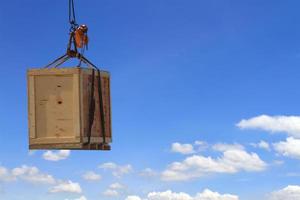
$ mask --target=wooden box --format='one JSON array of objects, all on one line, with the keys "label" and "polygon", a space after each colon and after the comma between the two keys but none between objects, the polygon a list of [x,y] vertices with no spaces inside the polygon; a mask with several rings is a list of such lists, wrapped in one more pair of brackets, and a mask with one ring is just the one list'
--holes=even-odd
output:
[{"label": "wooden box", "polygon": [[[104,114],[104,119],[101,118],[98,91],[98,73],[95,69],[94,84],[94,112],[90,116],[90,101],[92,92],[92,69],[86,68],[77,68],[71,68],[29,69],[27,73],[28,89],[28,107],[29,129],[29,149],[89,149],[110,150],[109,145],[103,146],[102,120],[104,120],[105,128],[105,142],[108,144],[112,142],[111,119],[110,82],[110,77],[109,72],[101,71],[101,83]],[[90,119],[93,115],[93,121],[91,130],[89,133]]]}]

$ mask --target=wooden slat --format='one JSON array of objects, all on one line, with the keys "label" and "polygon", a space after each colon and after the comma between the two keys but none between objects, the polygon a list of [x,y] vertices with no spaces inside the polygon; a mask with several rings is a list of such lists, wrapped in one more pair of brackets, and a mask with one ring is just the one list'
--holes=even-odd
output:
[{"label": "wooden slat", "polygon": [[81,133],[80,114],[80,80],[79,76],[80,77],[78,73],[74,74],[73,75],[73,116],[74,124],[73,122],[74,127],[73,132],[74,130],[74,137],[79,138],[80,138]]},{"label": "wooden slat", "polygon": [[28,76],[27,81],[28,79],[28,115],[29,133],[30,139],[36,138],[36,132],[35,117],[36,119],[35,110],[35,96],[34,77],[32,76]]},{"label": "wooden slat", "polygon": [[[100,143],[104,142],[103,138],[101,137],[91,137],[90,140],[91,143]],[[105,137],[107,143],[111,143],[112,142],[111,137]],[[88,140],[87,136],[86,138],[85,136],[83,139],[84,142],[87,142]]]},{"label": "wooden slat", "polygon": [[49,137],[45,138],[36,138],[31,141],[31,144],[58,144],[62,143],[66,144],[71,143],[80,143],[80,139],[72,137],[64,137],[58,138],[52,137]]},{"label": "wooden slat", "polygon": [[28,70],[28,75],[35,75],[33,76],[40,75],[56,75],[61,76],[59,75],[75,74],[79,74],[80,72],[80,68],[48,68],[50,69],[44,68],[40,68],[42,69],[32,69]]},{"label": "wooden slat", "polygon": [[110,150],[110,146],[108,145],[104,145],[106,146],[99,144],[89,144],[85,145],[80,143],[71,143],[69,144],[33,144],[28,147],[31,149],[39,150],[50,149],[54,149],[58,150],[62,149],[77,150]]}]

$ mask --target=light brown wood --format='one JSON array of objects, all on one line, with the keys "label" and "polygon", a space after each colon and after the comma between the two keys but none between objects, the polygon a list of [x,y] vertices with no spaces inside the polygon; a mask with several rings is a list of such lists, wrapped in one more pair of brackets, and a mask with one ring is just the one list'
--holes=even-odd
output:
[{"label": "light brown wood", "polygon": [[[27,91],[28,93],[28,99],[29,99],[28,103],[29,121],[28,119],[29,125],[28,123],[29,129],[29,135],[30,139],[36,138],[35,118],[35,97],[34,82],[34,78],[33,76],[29,76],[27,80],[28,82],[28,87]],[[29,88],[33,88],[34,89],[29,89]]]},{"label": "light brown wood", "polygon": [[[88,148],[86,144],[87,140],[89,121],[89,108],[91,91],[92,69],[82,68],[51,68],[49,69],[30,69],[27,74],[28,86],[28,101],[29,135],[29,148],[34,149],[52,149],[66,148],[73,149]],[[102,96],[105,117],[101,120],[98,91],[98,83],[97,72],[95,69],[94,86],[95,109],[94,116],[94,121],[92,127],[90,143],[97,144],[103,143],[103,135],[101,125],[103,119],[105,126],[105,138],[107,143],[112,142],[111,123],[110,76],[108,72],[101,71]]]}]

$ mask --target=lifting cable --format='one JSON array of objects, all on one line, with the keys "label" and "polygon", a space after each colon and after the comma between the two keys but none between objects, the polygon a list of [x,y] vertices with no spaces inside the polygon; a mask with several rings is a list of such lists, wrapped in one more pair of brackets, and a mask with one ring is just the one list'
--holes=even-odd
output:
[{"label": "lifting cable", "polygon": [[75,9],[74,2],[73,0],[69,0],[69,22],[71,25],[70,32],[71,32],[75,31],[78,27],[78,24],[76,22],[76,18]]},{"label": "lifting cable", "polygon": [[[53,67],[56,68],[71,58],[78,58],[80,61],[77,67],[81,67],[81,62],[84,62],[88,67],[92,69],[91,91],[90,95],[89,110],[89,123],[87,136],[88,138],[86,144],[91,144],[91,138],[92,128],[94,120],[95,109],[94,86],[94,80],[95,76],[97,76],[98,88],[99,107],[99,111],[101,123],[101,130],[103,139],[102,144],[103,149],[107,146],[106,139],[106,135],[105,118],[103,98],[102,92],[101,73],[98,67],[91,63],[88,59],[83,56],[84,50],[87,46],[87,42],[83,45],[81,45],[81,53],[78,53],[77,46],[75,39],[75,32],[80,28],[86,28],[86,32],[88,28],[84,25],[78,25],[76,21],[75,9],[74,0],[69,0],[69,15],[70,31],[70,35],[66,54],[58,58],[46,66],[44,67],[47,68]],[[72,44],[75,47],[72,50]],[[97,70],[97,75],[95,73],[95,70]]]}]

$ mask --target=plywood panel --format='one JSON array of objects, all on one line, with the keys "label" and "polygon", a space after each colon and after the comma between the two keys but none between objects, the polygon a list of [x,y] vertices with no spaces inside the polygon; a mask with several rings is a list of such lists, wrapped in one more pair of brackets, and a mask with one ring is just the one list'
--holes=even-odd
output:
[{"label": "plywood panel", "polygon": [[70,137],[74,137],[74,127],[73,123],[74,119],[73,110],[73,75],[60,75],[56,76],[46,75],[44,76],[35,76],[35,90],[36,90],[35,109],[38,117],[36,120],[36,126],[38,131],[37,136],[39,138],[51,138]]}]

